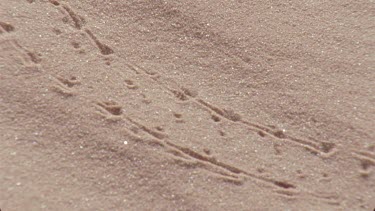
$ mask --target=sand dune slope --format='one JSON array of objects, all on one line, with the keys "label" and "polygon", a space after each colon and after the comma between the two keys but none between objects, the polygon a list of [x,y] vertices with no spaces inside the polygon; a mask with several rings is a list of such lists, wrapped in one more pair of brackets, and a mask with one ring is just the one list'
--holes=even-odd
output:
[{"label": "sand dune slope", "polygon": [[292,1],[277,3],[272,1],[182,0],[173,1],[143,0],[118,1],[90,0],[75,1],[65,0],[0,0],[0,210],[14,210],[373,210],[375,206],[375,105],[374,4],[368,1]]}]

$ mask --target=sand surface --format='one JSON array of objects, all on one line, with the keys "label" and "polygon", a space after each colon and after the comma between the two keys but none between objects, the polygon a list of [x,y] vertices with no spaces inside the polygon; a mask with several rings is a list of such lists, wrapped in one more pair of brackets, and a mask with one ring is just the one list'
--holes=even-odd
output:
[{"label": "sand surface", "polygon": [[20,210],[272,210],[373,210],[375,205],[375,3],[370,0],[300,1],[190,0],[0,0],[0,207],[1,211]]}]

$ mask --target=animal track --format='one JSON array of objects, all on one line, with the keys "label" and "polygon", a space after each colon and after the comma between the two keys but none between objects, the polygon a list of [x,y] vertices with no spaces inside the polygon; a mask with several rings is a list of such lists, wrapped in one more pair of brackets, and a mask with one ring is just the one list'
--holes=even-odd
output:
[{"label": "animal track", "polygon": [[80,48],[80,44],[78,42],[74,41],[70,44],[72,44],[73,48],[77,49]]},{"label": "animal track", "polygon": [[276,143],[272,146],[274,146],[275,154],[277,155],[281,155],[282,154],[281,145],[277,143]]},{"label": "animal track", "polygon": [[80,84],[80,81],[75,77],[71,77],[70,79],[66,79],[62,77],[56,77],[54,79],[56,83],[53,87],[53,89],[57,92],[66,96],[70,96],[74,95],[74,90],[71,88],[74,86]]},{"label": "animal track", "polygon": [[137,65],[127,63],[127,67],[133,71],[137,74],[142,74],[147,76],[158,83],[159,85],[170,93],[179,100],[182,101],[187,101],[189,98],[197,95],[197,93],[188,89],[179,87],[177,87],[181,90],[175,89],[173,89],[165,85],[158,80],[160,77],[155,72],[149,71]]},{"label": "animal track", "polygon": [[185,123],[185,122],[182,117],[182,114],[178,113],[173,113],[173,114],[176,119],[176,121],[174,122],[179,123]]},{"label": "animal track", "polygon": [[241,120],[241,116],[238,114],[237,114],[232,110],[227,110],[225,109],[223,110],[204,101],[200,99],[197,99],[197,101],[200,105],[205,107],[205,108],[210,110],[212,113],[212,111],[221,116],[231,121],[236,122]]},{"label": "animal track", "polygon": [[[137,74],[140,74],[149,77],[166,90],[167,90],[176,98],[180,101],[184,101],[191,100],[210,113],[213,120],[217,122],[222,118],[235,123],[245,126],[262,137],[269,136],[273,137],[279,140],[283,140],[296,145],[307,149],[317,155],[321,155],[326,158],[335,152],[335,146],[333,143],[323,142],[308,141],[289,136],[284,130],[279,130],[273,127],[260,125],[243,120],[242,117],[231,109],[221,109],[204,101],[204,100],[197,98],[197,95],[177,85],[172,88],[160,80],[160,76],[156,77],[148,71],[136,65],[128,64],[128,67]],[[175,144],[170,141],[165,140],[164,144],[170,148],[173,148],[175,153],[173,153],[179,161],[179,163],[184,163],[185,166],[202,168],[220,175],[221,180],[235,184],[242,184],[243,180],[232,176],[235,175],[247,178],[251,178],[255,180],[264,182],[280,188],[277,192],[284,195],[293,196],[299,192],[289,190],[295,190],[296,186],[288,182],[270,179],[257,174],[251,173],[221,162],[218,162],[216,159],[199,154],[188,148],[182,147]],[[281,151],[277,145],[275,148],[277,154],[281,154]],[[181,155],[184,155],[185,159],[180,159]],[[176,151],[179,151],[178,156],[176,156]],[[212,170],[218,168],[222,170]],[[189,156],[189,160],[185,158]]]},{"label": "animal track", "polygon": [[334,143],[326,142],[321,142],[320,145],[321,145],[320,148],[324,153],[329,153],[333,151],[335,147],[335,144]]},{"label": "animal track", "polygon": [[138,86],[134,84],[135,83],[131,80],[127,79],[126,81],[125,79],[126,86],[130,89],[138,89]]},{"label": "animal track", "polygon": [[356,150],[352,150],[354,156],[360,159],[368,160],[371,163],[375,165],[375,154],[374,154],[370,152]]},{"label": "animal track", "polygon": [[271,179],[250,173],[234,166],[229,165],[219,161],[214,158],[203,155],[200,154],[188,148],[179,146],[169,141],[164,142],[169,146],[174,148],[191,157],[201,162],[210,164],[221,168],[225,170],[226,170],[232,174],[243,175],[247,177],[271,184],[283,189],[294,189],[297,187],[296,186],[290,183],[284,181],[280,181]]},{"label": "animal track", "polygon": [[182,114],[176,113],[173,114],[175,118],[179,119],[182,118]]},{"label": "animal track", "polygon": [[101,54],[105,55],[109,55],[114,53],[114,51],[108,46],[100,42],[89,29],[86,29],[85,31],[91,39],[96,45],[99,49],[101,53]]},{"label": "animal track", "polygon": [[368,178],[371,172],[370,166],[371,167],[375,166],[375,154],[374,154],[370,152],[364,151],[352,150],[352,155],[361,162],[361,168],[359,171],[360,175],[364,178]]},{"label": "animal track", "polygon": [[104,101],[100,102],[97,102],[96,105],[103,110],[109,114],[115,116],[120,116],[122,113],[122,106],[118,105],[116,102],[112,101]]},{"label": "animal track", "polygon": [[[171,86],[171,82],[163,81],[161,76],[153,74],[146,70],[134,64],[127,64],[128,68],[137,74],[146,76],[154,81],[164,89],[170,92],[178,101],[186,101],[190,100],[211,114],[211,118],[216,121],[223,119],[246,127],[251,131],[262,137],[269,136],[275,139],[284,141],[306,149],[316,155],[326,158],[337,152],[336,146],[334,143],[311,140],[305,140],[293,137],[288,134],[283,130],[278,129],[272,126],[266,126],[244,120],[241,116],[231,109],[222,109],[196,97],[198,95],[175,84]],[[248,178],[268,184],[277,187],[276,193],[291,197],[299,193],[295,184],[279,180],[275,180],[261,175],[261,172],[256,173],[251,173],[236,167],[218,161],[214,158],[204,155],[198,153],[188,148],[179,146],[164,138],[163,147],[168,148],[167,152],[174,151],[171,153],[179,164],[191,168],[199,167],[208,171],[219,175],[217,178],[223,181],[233,184],[241,185]],[[305,191],[313,197],[331,204],[339,205],[341,203],[338,200],[312,193]],[[276,154],[281,154],[281,145],[275,145]],[[223,137],[225,132],[219,131]],[[305,178],[305,175],[300,175],[300,178]]]},{"label": "animal track", "polygon": [[281,139],[285,139],[286,137],[285,133],[283,132],[285,131],[280,130],[276,130],[278,131],[273,132],[273,135],[278,138]]},{"label": "animal track", "polygon": [[137,74],[137,75],[140,74],[141,74],[140,69],[138,66],[126,63],[125,65],[131,70]]},{"label": "animal track", "polygon": [[186,87],[181,87],[181,89],[183,92],[185,94],[190,97],[194,98],[198,96],[198,95],[197,91],[194,91],[190,89],[184,88]]},{"label": "animal track", "polygon": [[214,115],[212,115],[211,118],[216,122],[220,122],[220,118],[218,116]]},{"label": "animal track", "polygon": [[211,151],[210,150],[205,148],[204,150],[203,148],[203,152],[207,155],[211,155]]},{"label": "animal track", "polygon": [[328,204],[335,205],[340,205],[341,203],[339,199],[341,199],[336,194],[320,192],[316,192],[318,193],[309,193],[309,195],[324,202]]},{"label": "animal track", "polygon": [[262,137],[265,137],[267,135],[262,131],[258,131],[258,135]]},{"label": "animal track", "polygon": [[31,61],[32,62],[35,64],[39,64],[42,61],[40,57],[35,53],[30,51],[18,44],[18,42],[14,41],[15,46],[17,47],[25,53],[27,54]]},{"label": "animal track", "polygon": [[[85,23],[85,22],[84,18],[78,15],[71,9],[68,6],[64,5],[61,7],[68,13],[72,20],[74,24],[74,26],[75,28],[81,30],[79,29],[83,29],[82,28]],[[56,1],[54,1],[55,3],[54,3],[50,1],[50,2],[56,6],[60,5],[58,4],[59,5],[54,4],[56,3]]]},{"label": "animal track", "polygon": [[63,34],[62,33],[62,31],[61,30],[57,28],[53,28],[52,31],[57,35]]},{"label": "animal track", "polygon": [[[158,146],[161,146],[165,148],[167,152],[170,152],[175,158],[179,163],[187,164],[192,167],[200,167],[209,171],[219,174],[222,179],[223,178],[229,182],[234,182],[234,184],[241,184],[244,182],[239,178],[244,178],[248,177],[274,186],[283,189],[296,189],[295,185],[288,182],[276,180],[265,177],[251,173],[234,166],[218,161],[217,159],[210,156],[211,152],[205,148],[204,151],[205,155],[196,152],[186,147],[183,147],[176,144],[167,139],[167,136],[154,131],[130,118],[125,116],[125,119],[131,123],[139,128],[146,133],[157,139]],[[137,137],[141,140],[143,138]]]},{"label": "animal track", "polygon": [[62,78],[63,77],[58,77],[58,80],[62,83],[71,88],[72,87],[76,85],[79,85],[80,83],[80,81],[75,77],[73,76],[68,79]]},{"label": "animal track", "polygon": [[157,130],[163,132],[164,130],[165,129],[161,126],[157,126],[156,129]]},{"label": "animal track", "polygon": [[30,58],[33,63],[38,64],[42,61],[40,57],[35,53],[31,52],[27,50],[26,49],[27,54]]},{"label": "animal track", "polygon": [[[315,154],[324,157],[328,157],[332,155],[336,152],[335,144],[327,142],[321,142],[299,139],[286,134],[284,130],[278,130],[274,128],[269,126],[265,126],[250,122],[242,119],[241,115],[237,114],[234,110],[230,109],[222,109],[196,97],[197,93],[182,87],[176,86],[178,88],[171,88],[160,81],[160,76],[156,79],[150,76],[150,72],[145,69],[133,64],[127,64],[127,66],[137,74],[142,74],[149,77],[158,83],[162,87],[167,90],[171,93],[179,100],[184,101],[191,99],[201,107],[210,113],[212,118],[215,122],[219,121],[219,116],[232,122],[241,124],[247,127],[252,131],[257,133],[259,136],[264,137],[268,135],[280,140],[283,140],[296,145],[304,148]],[[215,113],[216,115],[211,114]]]},{"label": "animal track", "polygon": [[113,61],[113,59],[109,57],[106,57],[102,60],[104,60],[106,65],[110,66],[112,61]]},{"label": "animal track", "polygon": [[11,24],[0,21],[0,25],[2,29],[3,28],[6,32],[13,32],[15,29],[16,28],[12,25]]},{"label": "animal track", "polygon": [[327,142],[322,142],[318,143],[304,140],[289,136],[282,130],[275,130],[274,128],[263,126],[243,120],[241,116],[237,114],[232,110],[224,110],[210,104],[200,99],[197,99],[196,102],[203,106],[207,110],[210,112],[213,112],[222,117],[228,120],[233,122],[237,122],[246,126],[252,131],[255,132],[262,137],[264,137],[268,134],[278,139],[285,140],[291,143],[297,144],[311,151],[315,154],[319,154],[327,157],[333,154],[335,148],[335,144]]},{"label": "animal track", "polygon": [[154,137],[155,138],[160,139],[164,139],[166,136],[167,135],[153,130],[142,124],[136,121],[129,117],[125,117],[127,120],[141,129],[145,132]]},{"label": "animal track", "polygon": [[177,90],[170,90],[174,95],[176,98],[182,101],[184,101],[188,100],[188,98],[184,93]]},{"label": "animal track", "polygon": [[18,46],[18,45],[15,40],[1,40],[0,43],[0,49],[2,53],[6,53],[10,55],[9,56],[14,58],[15,59],[20,60],[22,64],[28,64],[29,62],[29,57],[26,57],[24,52]]},{"label": "animal track", "polygon": [[[128,121],[132,125],[137,127],[147,134],[154,138],[152,142],[164,148],[168,152],[174,156],[174,159],[185,166],[194,167],[199,167],[211,172],[221,175],[218,178],[237,185],[243,184],[245,178],[250,178],[273,186],[284,190],[295,189],[297,188],[294,184],[287,182],[273,179],[245,171],[235,166],[224,163],[211,156],[211,151],[207,149],[202,150],[206,154],[204,155],[199,153],[189,148],[180,146],[174,143],[168,139],[167,135],[153,130],[143,125],[129,117],[125,116],[124,115],[124,119]],[[111,111],[108,107],[114,106],[114,103],[100,103],[99,105]],[[141,141],[144,139],[138,135],[131,135],[137,137],[137,141]],[[115,104],[116,108],[118,108],[117,104]],[[146,140],[142,142],[150,142]]]},{"label": "animal track", "polygon": [[[120,116],[134,125],[140,130],[152,136],[152,142],[164,147],[183,163],[196,167],[200,167],[212,172],[220,174],[224,180],[236,184],[242,184],[245,178],[249,178],[269,184],[277,187],[279,192],[289,196],[295,193],[288,190],[293,189],[297,189],[295,185],[284,181],[276,180],[246,171],[234,166],[219,161],[209,156],[211,152],[204,150],[205,155],[198,153],[188,148],[177,145],[167,139],[167,135],[163,133],[163,130],[156,128],[157,132],[124,115],[121,106],[112,101],[106,101],[104,102],[97,102],[96,106],[100,108],[106,115],[115,116]],[[130,64],[126,65],[137,74],[141,74],[146,75],[156,82],[165,89],[169,91],[174,97],[181,101],[191,100],[210,113],[212,119],[216,122],[223,120],[227,120],[243,126],[245,126],[262,137],[268,136],[309,149],[316,154],[331,155],[335,150],[335,144],[327,142],[314,141],[299,139],[288,135],[285,131],[243,120],[241,116],[232,110],[222,109],[203,100],[197,98],[197,93],[175,84],[172,86],[161,80],[158,74],[135,65]],[[83,30],[95,44],[103,55],[109,55],[114,53],[113,49],[106,45],[100,42],[98,38],[88,29]],[[62,7],[69,15],[73,22],[76,29],[81,30],[84,28],[85,20],[64,4]],[[59,82],[69,89],[76,85],[69,80],[59,80]],[[126,86],[131,89],[138,87],[130,80],[125,80]],[[367,163],[374,164],[373,158],[359,153],[359,155],[368,160]],[[55,0],[48,1],[55,6],[60,6],[59,2]],[[30,60],[36,63],[37,59],[34,55],[29,56]],[[225,136],[224,132],[220,131],[221,136]],[[178,120],[182,117],[174,115]],[[364,168],[368,168],[369,164],[366,164]],[[6,29],[1,25],[4,30],[10,32]]]},{"label": "animal track", "polygon": [[23,65],[28,66],[32,66],[41,62],[41,60],[36,54],[31,52],[24,48],[15,40],[2,40],[4,41],[0,41],[0,47],[2,50],[2,52],[7,52],[12,57],[15,59],[20,60]]},{"label": "animal track", "polygon": [[[86,20],[81,16],[74,12],[69,6],[65,5],[61,5],[58,1],[54,0],[49,0],[49,2],[55,6],[60,7],[64,10],[66,11],[73,23],[74,28],[78,30],[82,30],[86,22]],[[99,40],[89,29],[85,29],[84,31],[88,36],[100,50],[101,54],[105,55],[109,55],[114,53],[113,48],[112,50],[109,46],[102,43]],[[63,22],[67,22],[68,20],[63,18]]]},{"label": "animal track", "polygon": [[58,1],[54,0],[48,0],[50,3],[56,6],[59,6],[60,4]]},{"label": "animal track", "polygon": [[220,136],[225,136],[226,135],[224,131],[220,130],[219,131]]}]

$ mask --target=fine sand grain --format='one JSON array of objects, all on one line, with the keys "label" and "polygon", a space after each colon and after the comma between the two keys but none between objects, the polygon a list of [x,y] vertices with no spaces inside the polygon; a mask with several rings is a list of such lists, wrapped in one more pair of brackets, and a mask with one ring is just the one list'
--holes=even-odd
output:
[{"label": "fine sand grain", "polygon": [[374,210],[375,203],[375,3],[368,0],[301,1],[187,0],[0,0],[0,207],[1,211],[22,210],[280,210]]}]

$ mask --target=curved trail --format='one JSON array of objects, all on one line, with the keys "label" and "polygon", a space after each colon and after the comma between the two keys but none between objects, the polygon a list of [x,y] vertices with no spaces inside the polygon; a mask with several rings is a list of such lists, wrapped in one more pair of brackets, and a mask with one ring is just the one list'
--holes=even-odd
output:
[{"label": "curved trail", "polygon": [[[317,104],[311,93],[315,91],[320,94],[315,98],[330,100],[330,93],[319,92],[322,81],[327,80],[331,86],[330,73],[339,78],[348,73],[346,67],[363,68],[365,74],[371,60],[364,57],[362,67],[354,65],[354,53],[335,57],[332,49],[321,49],[304,37],[320,27],[314,23],[310,29],[307,23],[314,14],[310,4],[297,2],[276,5],[220,1],[223,6],[209,7],[209,1],[197,2],[194,6],[182,1],[170,3],[163,1],[118,2],[103,6],[103,12],[97,17],[93,16],[101,2],[96,0],[79,2],[51,0],[32,1],[26,0],[20,4],[20,11],[46,9],[46,14],[37,13],[46,23],[36,21],[30,38],[24,36],[30,23],[21,21],[22,14],[0,19],[0,60],[5,68],[0,77],[4,83],[0,104],[4,121],[0,121],[1,128],[4,133],[4,159],[9,163],[24,162],[22,157],[6,157],[10,155],[37,153],[17,145],[12,147],[11,137],[26,143],[25,147],[42,146],[40,153],[31,156],[42,161],[45,157],[62,156],[77,164],[73,179],[55,178],[55,183],[66,183],[73,195],[84,196],[91,183],[90,197],[91,203],[81,203],[72,209],[92,208],[102,201],[106,209],[145,209],[152,207],[163,210],[231,210],[245,210],[249,208],[243,201],[259,202],[256,208],[311,209],[367,209],[375,196],[364,189],[375,187],[372,178],[375,164],[374,143],[370,140],[373,134],[365,117],[359,118],[355,112],[342,115],[347,109],[346,104],[334,106],[325,103]],[[267,19],[266,8],[278,8],[280,19],[274,23],[284,22],[278,33],[290,30],[297,34],[292,23],[284,20],[284,11],[293,6],[296,15],[308,13],[304,35],[287,34],[281,38],[267,32],[274,22],[262,22],[261,18]],[[222,89],[237,89],[243,93],[251,91],[276,94],[263,99],[256,96],[248,99],[242,95],[244,102],[254,101],[258,106],[247,108],[217,90]],[[358,102],[345,101],[349,107],[354,106],[370,117],[371,103],[363,89],[358,88]],[[6,166],[0,166],[6,173],[0,179],[8,190],[26,183],[25,177],[18,178],[19,182],[13,182],[13,170]],[[325,68],[337,68],[337,72],[327,73],[327,79],[313,82],[319,75],[317,61]],[[301,110],[300,125],[283,116],[287,106],[291,112]],[[296,96],[298,108],[293,101],[272,101],[285,90]],[[50,171],[64,176],[65,161],[57,159],[56,166]],[[338,48],[330,34],[324,31],[326,41],[317,38],[316,42]],[[234,81],[246,75],[251,76],[252,84],[242,88]],[[359,5],[348,5],[337,3],[340,12],[361,9]],[[25,162],[29,167],[41,172],[51,169],[50,164],[37,165]],[[111,197],[112,203],[94,199],[102,189]],[[247,22],[254,24],[257,17],[268,29],[255,25],[251,31]],[[222,81],[213,74],[228,76],[228,68],[233,80]],[[368,81],[353,73],[352,80],[363,80],[363,87],[369,87]],[[36,188],[50,186],[33,181],[28,187]],[[27,207],[29,196],[17,204],[18,208]],[[64,203],[62,190],[59,205],[48,202],[51,207],[58,208]],[[225,28],[219,26],[233,20],[241,21]],[[141,196],[148,198],[143,205],[136,205]],[[337,82],[335,89],[345,89],[347,85]],[[6,192],[2,196],[11,202],[15,199]],[[324,115],[337,117],[340,121],[326,120]],[[261,13],[246,15],[248,11],[257,8]],[[294,46],[305,41],[311,48]],[[332,59],[319,55],[326,50]],[[348,66],[338,66],[346,57]],[[131,189],[132,193],[124,193],[122,186]],[[281,79],[286,75],[296,82]],[[280,73],[266,71],[275,67]],[[295,63],[300,72],[292,72]],[[358,187],[345,193],[346,187]],[[200,67],[198,74],[190,67]],[[15,129],[8,128],[26,128],[22,133]],[[89,178],[88,183],[83,182],[84,175]],[[215,17],[214,13],[230,15]],[[305,101],[311,104],[306,107],[301,106]],[[319,115],[310,115],[314,111],[320,111]],[[285,125],[288,130],[273,125]],[[56,150],[56,155],[44,152]],[[334,28],[338,35],[342,28]],[[297,84],[300,79],[307,85]],[[82,152],[75,154],[77,146]],[[266,197],[271,203],[262,202]],[[24,191],[16,189],[16,195]],[[75,188],[74,180],[80,181]],[[290,45],[284,45],[289,38]],[[56,136],[56,143],[50,138]],[[92,157],[100,157],[98,162]]]}]

